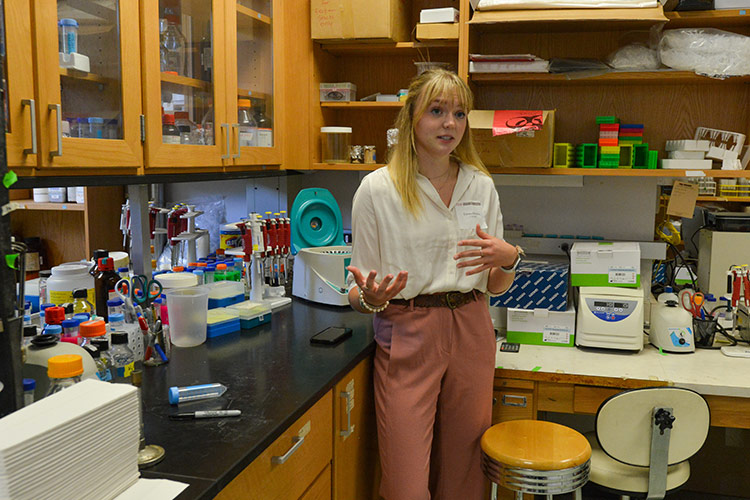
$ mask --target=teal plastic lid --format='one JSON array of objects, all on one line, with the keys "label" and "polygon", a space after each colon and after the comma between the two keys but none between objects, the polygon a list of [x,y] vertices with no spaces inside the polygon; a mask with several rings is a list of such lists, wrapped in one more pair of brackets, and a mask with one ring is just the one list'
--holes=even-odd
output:
[{"label": "teal plastic lid", "polygon": [[333,246],[345,246],[343,235],[343,225],[340,209],[334,197],[326,188],[308,188],[300,191],[296,197],[291,210],[291,230],[292,250],[295,255],[301,248]]}]

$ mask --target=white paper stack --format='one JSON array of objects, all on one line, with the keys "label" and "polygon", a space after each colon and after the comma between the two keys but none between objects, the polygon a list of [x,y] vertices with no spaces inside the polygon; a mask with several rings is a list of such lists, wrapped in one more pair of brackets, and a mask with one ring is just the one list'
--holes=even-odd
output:
[{"label": "white paper stack", "polygon": [[470,54],[469,73],[549,73],[549,61],[530,54],[512,54],[496,55]]},{"label": "white paper stack", "polygon": [[106,500],[114,498],[137,481],[139,476],[137,461],[139,441],[139,401],[136,387],[124,384],[114,384],[88,379],[0,419],[0,498],[12,500]]}]

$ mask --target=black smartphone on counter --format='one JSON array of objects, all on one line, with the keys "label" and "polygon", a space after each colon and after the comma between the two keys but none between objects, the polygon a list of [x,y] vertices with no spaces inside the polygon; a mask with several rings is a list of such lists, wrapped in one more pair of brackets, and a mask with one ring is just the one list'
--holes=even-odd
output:
[{"label": "black smartphone on counter", "polygon": [[328,345],[335,345],[352,336],[352,329],[345,327],[329,327],[312,336],[310,340],[311,344]]}]

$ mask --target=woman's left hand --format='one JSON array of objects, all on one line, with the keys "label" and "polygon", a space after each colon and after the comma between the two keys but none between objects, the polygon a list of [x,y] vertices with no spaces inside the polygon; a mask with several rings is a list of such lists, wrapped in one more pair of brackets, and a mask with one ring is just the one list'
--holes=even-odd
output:
[{"label": "woman's left hand", "polygon": [[458,242],[458,246],[462,246],[479,247],[473,249],[461,251],[454,256],[454,260],[466,259],[472,257],[476,257],[475,259],[462,261],[457,264],[457,268],[471,267],[475,267],[465,273],[468,276],[479,273],[494,267],[511,266],[516,260],[518,252],[515,246],[510,244],[503,240],[490,235],[482,230],[479,224],[476,225],[476,234],[481,239],[463,240]]}]

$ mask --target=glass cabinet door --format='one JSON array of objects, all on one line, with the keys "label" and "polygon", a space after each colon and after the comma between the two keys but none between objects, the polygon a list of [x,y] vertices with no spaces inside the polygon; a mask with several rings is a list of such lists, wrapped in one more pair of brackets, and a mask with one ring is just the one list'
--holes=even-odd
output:
[{"label": "glass cabinet door", "polygon": [[6,124],[6,142],[7,162],[10,167],[36,167],[38,159],[38,144],[36,132],[36,115],[38,103],[34,94],[34,89],[31,29],[31,17],[30,2],[25,0],[3,2],[4,10],[2,14],[0,48],[0,56],[3,60],[2,94]]},{"label": "glass cabinet door", "polygon": [[54,2],[40,2],[35,14],[39,60],[38,69],[42,148],[42,165],[69,167],[99,167],[103,166],[134,167],[142,165],[142,150],[140,136],[140,74],[138,10],[134,2],[123,0],[58,0]]},{"label": "glass cabinet door", "polygon": [[276,90],[278,85],[277,70],[274,58],[278,35],[275,20],[274,0],[228,0],[228,21],[233,24],[227,33],[228,57],[228,86],[232,91],[227,93],[227,108],[233,127],[232,141],[234,165],[265,165],[281,163],[281,153],[275,118],[276,105],[279,101]]},{"label": "glass cabinet door", "polygon": [[144,64],[147,131],[147,164],[149,168],[184,166],[189,167],[220,166],[230,161],[231,126],[225,119],[224,77],[223,70],[224,4],[218,0],[156,0],[142,4],[146,55]]}]

